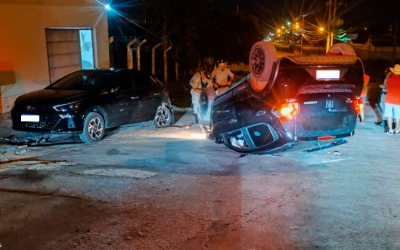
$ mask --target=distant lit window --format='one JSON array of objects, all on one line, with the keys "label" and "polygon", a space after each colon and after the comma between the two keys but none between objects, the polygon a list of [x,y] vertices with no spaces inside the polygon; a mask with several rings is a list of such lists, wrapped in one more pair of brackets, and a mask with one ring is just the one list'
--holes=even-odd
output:
[{"label": "distant lit window", "polygon": [[92,34],[92,30],[87,29],[89,30],[79,30],[80,40],[81,55],[81,59],[82,69],[94,69],[94,64],[93,47]]}]

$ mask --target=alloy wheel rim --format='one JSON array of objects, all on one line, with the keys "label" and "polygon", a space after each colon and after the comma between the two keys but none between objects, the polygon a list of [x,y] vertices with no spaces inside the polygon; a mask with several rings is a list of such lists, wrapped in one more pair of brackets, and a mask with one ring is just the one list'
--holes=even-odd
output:
[{"label": "alloy wheel rim", "polygon": [[167,109],[166,111],[166,108],[162,108],[161,110],[157,111],[155,119],[156,124],[160,127],[168,126],[171,118]]},{"label": "alloy wheel rim", "polygon": [[208,106],[208,99],[207,95],[203,94],[201,96],[201,108],[203,113],[206,113]]},{"label": "alloy wheel rim", "polygon": [[101,139],[103,132],[103,125],[101,120],[99,117],[95,117],[91,119],[88,124],[88,133],[89,137],[93,140],[97,140]]},{"label": "alloy wheel rim", "polygon": [[265,56],[262,50],[263,49],[258,48],[254,50],[251,56],[251,65],[254,74],[259,75],[263,72],[265,63]]}]

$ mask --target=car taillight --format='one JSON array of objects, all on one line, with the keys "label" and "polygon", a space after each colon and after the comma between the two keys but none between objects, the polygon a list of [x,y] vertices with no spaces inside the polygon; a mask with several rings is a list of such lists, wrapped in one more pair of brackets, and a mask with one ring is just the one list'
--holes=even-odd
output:
[{"label": "car taillight", "polygon": [[275,105],[272,111],[273,114],[277,117],[283,122],[290,120],[294,118],[298,115],[299,111],[299,102],[295,99],[287,99],[289,100],[284,100]]},{"label": "car taillight", "polygon": [[361,98],[357,97],[356,98],[354,101],[354,105],[355,111],[357,115],[360,114],[361,110],[362,111],[364,107],[364,105]]}]

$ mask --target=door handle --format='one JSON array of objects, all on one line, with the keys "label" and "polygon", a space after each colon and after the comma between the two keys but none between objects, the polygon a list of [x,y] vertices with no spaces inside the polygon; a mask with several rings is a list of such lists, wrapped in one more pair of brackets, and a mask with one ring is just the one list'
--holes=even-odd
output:
[{"label": "door handle", "polygon": [[231,111],[229,110],[225,110],[221,111],[215,111],[215,113],[228,113]]},{"label": "door handle", "polygon": [[140,98],[137,96],[133,97],[130,98],[133,100]]}]

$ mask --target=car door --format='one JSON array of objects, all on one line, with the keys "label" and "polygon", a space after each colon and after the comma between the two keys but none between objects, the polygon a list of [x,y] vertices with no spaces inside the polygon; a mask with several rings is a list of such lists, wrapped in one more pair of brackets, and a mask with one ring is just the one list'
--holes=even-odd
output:
[{"label": "car door", "polygon": [[157,109],[161,104],[162,100],[161,99],[161,90],[152,80],[149,76],[141,72],[137,71],[132,71],[132,75],[134,86],[134,90],[139,98],[140,106],[140,120],[149,120],[153,118]]},{"label": "car door", "polygon": [[110,126],[116,126],[126,124],[139,119],[139,96],[134,93],[132,78],[130,70],[123,70],[117,72],[110,77],[108,88],[108,107],[109,111],[108,114],[109,118]]},{"label": "car door", "polygon": [[228,132],[237,127],[237,119],[235,111],[234,101],[232,97],[233,91],[229,90],[216,98],[213,104],[213,109],[212,116],[214,133],[218,134]]}]

